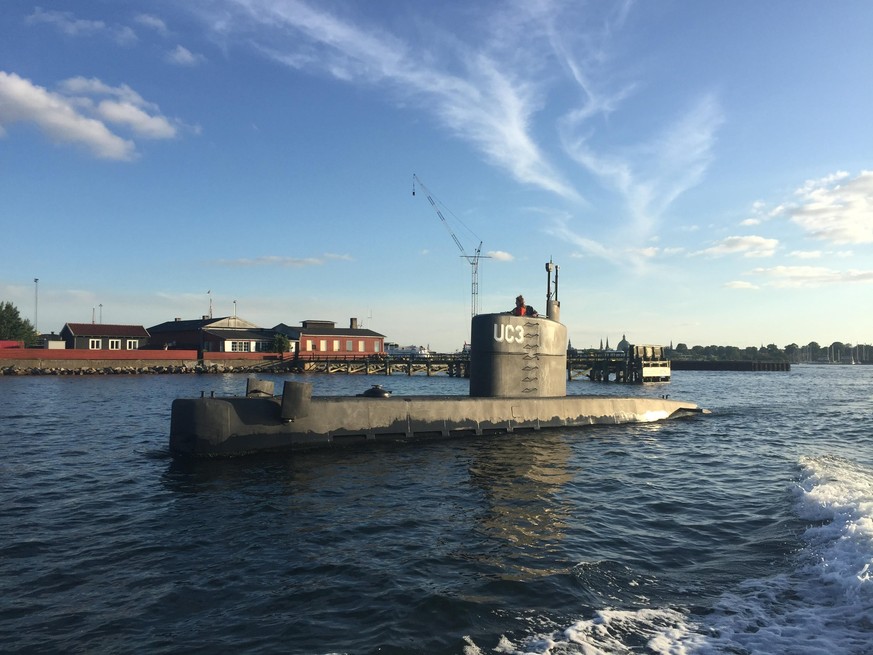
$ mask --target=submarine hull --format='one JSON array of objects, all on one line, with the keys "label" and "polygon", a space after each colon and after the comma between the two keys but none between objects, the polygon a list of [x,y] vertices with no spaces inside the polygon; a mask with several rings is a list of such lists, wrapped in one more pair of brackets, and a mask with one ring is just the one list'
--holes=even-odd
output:
[{"label": "submarine hull", "polygon": [[172,403],[170,449],[175,456],[231,456],[251,453],[301,450],[392,441],[416,441],[477,436],[566,427],[657,421],[702,412],[695,404],[660,398],[646,398],[569,396],[545,398],[516,397],[478,398],[459,396],[438,396],[377,398],[355,397],[307,397],[290,408],[283,404],[283,398],[259,398],[245,397],[178,399]]}]

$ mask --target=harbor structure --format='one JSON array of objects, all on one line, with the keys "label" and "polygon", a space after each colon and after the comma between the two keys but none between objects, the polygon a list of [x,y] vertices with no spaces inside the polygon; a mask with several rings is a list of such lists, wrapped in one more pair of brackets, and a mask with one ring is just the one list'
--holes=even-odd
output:
[{"label": "harbor structure", "polygon": [[[557,291],[557,267],[550,262],[545,266],[549,276],[545,316],[517,316],[510,314],[482,314],[472,317],[469,396],[432,396],[394,397],[378,384],[354,397],[313,397],[311,383],[285,380],[281,396],[273,396],[273,381],[251,379],[245,397],[205,397],[172,401],[169,448],[175,457],[221,456],[396,441],[416,442],[431,439],[493,435],[550,428],[653,421],[705,412],[693,403],[649,397],[566,396],[567,328],[559,322],[560,308]],[[556,281],[552,292],[552,271]]]}]

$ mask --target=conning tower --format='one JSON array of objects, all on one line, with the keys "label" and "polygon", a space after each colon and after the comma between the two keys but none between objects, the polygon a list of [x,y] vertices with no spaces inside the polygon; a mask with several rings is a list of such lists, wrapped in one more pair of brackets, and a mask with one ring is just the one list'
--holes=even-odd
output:
[{"label": "conning tower", "polygon": [[547,274],[546,316],[516,316],[511,313],[481,314],[472,318],[471,333],[470,396],[503,398],[508,397],[566,397],[567,327],[560,323],[560,303],[558,299],[558,266],[549,261],[545,266]]}]

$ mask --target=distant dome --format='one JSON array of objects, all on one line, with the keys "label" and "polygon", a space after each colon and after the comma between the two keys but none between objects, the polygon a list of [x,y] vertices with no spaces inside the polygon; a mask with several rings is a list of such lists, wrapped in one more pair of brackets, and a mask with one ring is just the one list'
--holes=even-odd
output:
[{"label": "distant dome", "polygon": [[622,340],[618,343],[617,348],[619,350],[626,352],[630,349],[630,344],[626,339],[625,335],[624,334]]}]

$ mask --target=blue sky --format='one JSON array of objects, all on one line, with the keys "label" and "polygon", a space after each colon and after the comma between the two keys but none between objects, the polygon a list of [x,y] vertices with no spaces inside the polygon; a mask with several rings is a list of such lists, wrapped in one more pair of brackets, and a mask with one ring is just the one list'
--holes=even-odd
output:
[{"label": "blue sky", "polygon": [[175,318],[233,314],[264,326],[322,318],[347,326],[350,316],[394,341],[456,351],[468,336],[472,270],[419,187],[413,197],[413,173],[427,186],[468,256],[482,243],[478,300],[482,312],[507,311],[518,293],[543,310],[548,259],[558,264],[562,317],[575,347],[628,338],[632,343],[761,345],[873,341],[873,2],[813,2],[611,2],[365,2],[260,0],[4,2],[0,17],[0,293],[43,331],[58,331],[67,322],[155,324]]}]

